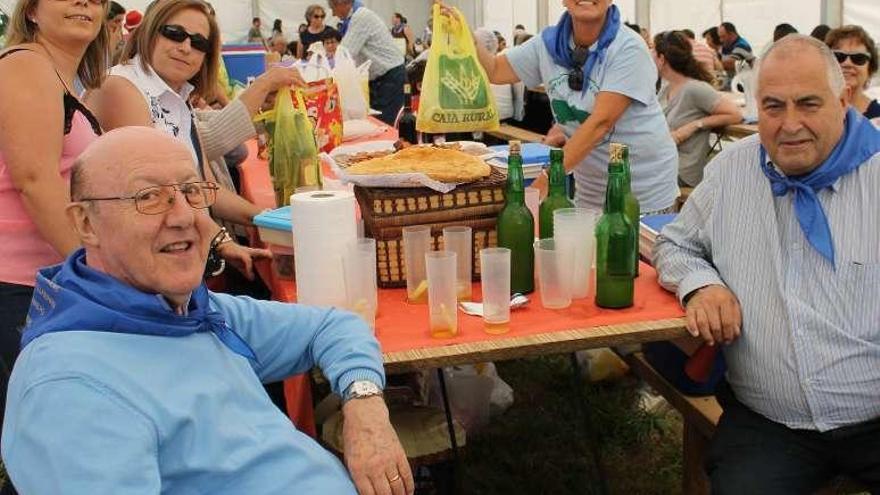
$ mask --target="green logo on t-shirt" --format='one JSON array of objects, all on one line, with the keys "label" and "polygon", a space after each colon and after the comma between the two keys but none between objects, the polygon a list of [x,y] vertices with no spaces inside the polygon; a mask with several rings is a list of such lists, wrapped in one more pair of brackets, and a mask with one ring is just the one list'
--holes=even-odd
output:
[{"label": "green logo on t-shirt", "polygon": [[590,115],[590,113],[578,108],[571,106],[566,100],[553,99],[551,102],[551,107],[556,119],[558,123],[563,124],[571,122],[583,123]]}]

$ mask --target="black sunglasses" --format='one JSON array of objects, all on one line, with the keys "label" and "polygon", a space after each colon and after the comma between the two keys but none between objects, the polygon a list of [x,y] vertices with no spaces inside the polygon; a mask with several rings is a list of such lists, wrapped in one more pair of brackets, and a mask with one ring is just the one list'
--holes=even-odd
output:
[{"label": "black sunglasses", "polygon": [[572,52],[572,58],[573,66],[568,75],[568,86],[573,91],[583,91],[584,83],[583,67],[590,49],[577,46]]},{"label": "black sunglasses", "polygon": [[321,19],[325,18],[325,14],[316,14],[311,17],[315,18],[319,18]]},{"label": "black sunglasses", "polygon": [[840,64],[844,63],[848,57],[855,65],[860,66],[866,65],[871,59],[871,55],[866,53],[858,52],[853,52],[853,53],[835,50],[833,52],[835,57]]},{"label": "black sunglasses", "polygon": [[211,51],[211,43],[207,38],[200,34],[196,33],[197,34],[188,33],[182,26],[176,25],[164,25],[159,28],[159,33],[166,38],[177,43],[183,43],[188,37],[190,40],[190,46],[194,49],[207,54]]}]

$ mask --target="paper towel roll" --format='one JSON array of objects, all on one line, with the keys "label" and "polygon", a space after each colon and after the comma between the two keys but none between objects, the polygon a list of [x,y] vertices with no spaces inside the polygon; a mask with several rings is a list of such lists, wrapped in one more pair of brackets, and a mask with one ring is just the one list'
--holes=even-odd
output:
[{"label": "paper towel roll", "polygon": [[342,257],[348,246],[357,239],[357,231],[355,213],[355,198],[351,191],[311,191],[292,195],[290,202],[294,247],[297,299],[299,303],[312,305],[345,307],[345,287]]}]

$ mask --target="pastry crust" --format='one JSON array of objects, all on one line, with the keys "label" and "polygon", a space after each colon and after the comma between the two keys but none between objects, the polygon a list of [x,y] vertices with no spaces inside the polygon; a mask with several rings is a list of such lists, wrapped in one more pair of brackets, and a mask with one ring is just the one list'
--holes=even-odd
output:
[{"label": "pastry crust", "polygon": [[378,175],[402,173],[423,173],[435,180],[443,182],[453,182],[457,183],[474,181],[490,175],[491,167],[481,159],[458,150],[438,148],[427,146],[412,146],[399,151],[393,154],[360,162],[352,165],[346,169],[346,173],[358,175]]}]

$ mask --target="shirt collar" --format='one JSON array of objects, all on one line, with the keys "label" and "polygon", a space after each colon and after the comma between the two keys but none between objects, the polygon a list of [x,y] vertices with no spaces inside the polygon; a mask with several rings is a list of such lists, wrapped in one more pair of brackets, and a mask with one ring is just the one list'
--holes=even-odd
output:
[{"label": "shirt collar", "polygon": [[144,81],[144,89],[153,94],[159,96],[167,92],[180,98],[184,103],[188,102],[189,97],[195,88],[191,83],[185,82],[181,88],[180,92],[175,92],[149,65],[145,71],[142,65],[140,56],[138,55],[131,59],[130,63],[134,64],[134,68],[141,77],[141,80]]}]

